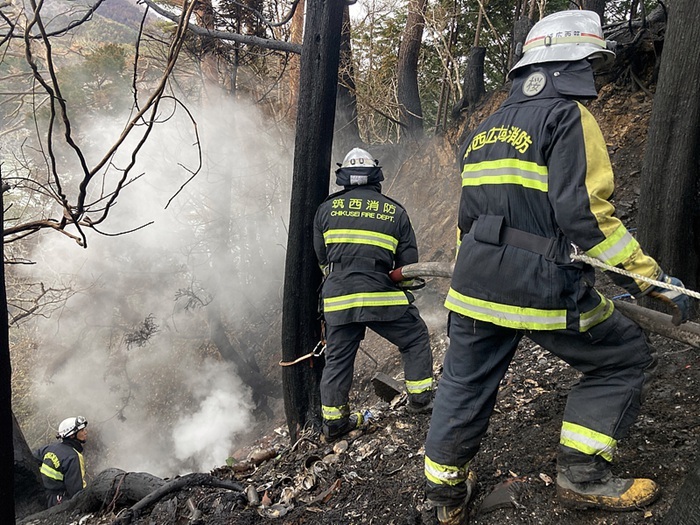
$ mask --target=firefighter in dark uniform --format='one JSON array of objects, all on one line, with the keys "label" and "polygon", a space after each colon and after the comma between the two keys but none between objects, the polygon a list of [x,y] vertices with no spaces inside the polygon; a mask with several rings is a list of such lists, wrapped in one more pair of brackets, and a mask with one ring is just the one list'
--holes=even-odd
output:
[{"label": "firefighter in dark uniform", "polygon": [[41,462],[40,472],[43,485],[46,490],[48,507],[52,507],[73,497],[86,487],[84,458],[82,452],[87,439],[87,428],[88,421],[82,416],[66,418],[60,423],[56,437],[62,441],[44,446],[36,451],[35,455]]},{"label": "firefighter in dark uniform", "polygon": [[426,496],[436,505],[438,520],[444,524],[461,524],[466,518],[466,506],[477,478],[469,466],[488,427],[499,385],[523,335],[575,367],[583,376],[569,394],[563,418],[557,462],[557,493],[563,504],[628,511],[655,501],[660,490],[653,480],[615,477],[610,467],[618,445],[636,419],[640,408],[642,389],[656,361],[640,327],[614,309],[613,303],[594,289],[594,267],[570,259],[573,244],[590,257],[659,283],[655,284],[610,272],[610,277],[635,297],[648,294],[675,306],[680,320],[688,320],[689,296],[660,287],[663,282],[682,287],[680,280],[666,275],[616,217],[609,199],[613,190],[613,174],[603,135],[593,117],[578,100],[596,98],[593,68],[614,58],[614,53],[607,49],[597,13],[582,10],[560,12],[540,20],[529,33],[521,59],[510,72],[513,83],[508,99],[469,136],[461,151],[462,187],[458,221],[460,243],[451,284],[445,304],[449,311],[449,347],[444,360],[444,373],[439,383],[425,449]]},{"label": "firefighter in dark uniform", "polygon": [[324,434],[331,440],[363,424],[362,412],[350,413],[349,394],[352,383],[355,356],[367,327],[397,346],[403,358],[405,382],[409,400],[408,409],[414,412],[428,412],[432,407],[432,355],[427,327],[412,302],[413,296],[391,280],[389,274],[393,269],[419,261],[415,234],[406,211],[400,204],[381,193],[382,170],[377,161],[365,150],[354,148],[346,156],[336,173],[336,183],[345,189],[331,195],[319,206],[314,219],[314,246],[320,267],[325,276],[321,294],[326,340],[325,362],[320,388]]}]

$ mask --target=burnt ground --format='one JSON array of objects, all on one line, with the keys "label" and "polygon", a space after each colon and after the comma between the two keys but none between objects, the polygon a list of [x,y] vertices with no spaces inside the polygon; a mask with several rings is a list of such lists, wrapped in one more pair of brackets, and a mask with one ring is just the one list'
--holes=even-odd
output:
[{"label": "burnt ground", "polygon": [[[592,525],[653,524],[661,523],[688,471],[697,458],[697,436],[700,371],[696,349],[652,335],[651,339],[659,355],[658,373],[639,418],[628,438],[622,441],[615,471],[619,475],[653,477],[664,489],[661,499],[647,508],[624,513],[569,510],[558,503],[553,482],[560,421],[569,388],[577,379],[577,373],[539,347],[524,339],[501,386],[496,409],[482,448],[472,464],[479,477],[478,489],[470,507],[472,524]],[[358,358],[358,374],[352,404],[369,409],[373,416],[369,427],[330,444],[311,431],[292,444],[281,426],[238,454],[241,460],[264,451],[276,456],[245,472],[234,472],[235,467],[224,466],[212,472],[216,477],[239,481],[244,493],[201,487],[183,490],[158,503],[150,512],[132,523],[147,524],[275,524],[280,525],[319,524],[348,525],[352,524],[425,525],[437,523],[423,496],[423,443],[429,424],[430,416],[407,414],[400,396],[391,403],[382,402],[373,391],[365,373],[384,368],[362,354]],[[436,364],[441,362],[447,344],[443,336],[433,337]],[[116,515],[108,513],[86,519],[84,525],[110,523]],[[502,496],[491,504],[486,499],[499,484],[509,481],[511,490],[495,491]],[[250,496],[259,497],[261,505],[249,505]],[[370,336],[364,347],[382,343]],[[396,361],[389,357],[386,370]]]}]

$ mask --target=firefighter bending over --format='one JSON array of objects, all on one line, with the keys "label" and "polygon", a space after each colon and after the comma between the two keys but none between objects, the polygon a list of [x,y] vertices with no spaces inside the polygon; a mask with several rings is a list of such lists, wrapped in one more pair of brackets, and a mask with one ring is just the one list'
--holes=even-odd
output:
[{"label": "firefighter bending over", "polygon": [[85,475],[85,467],[82,452],[87,439],[87,428],[88,421],[82,416],[65,418],[60,424],[56,438],[62,441],[49,444],[37,450],[34,455],[41,461],[40,473],[43,485],[47,493],[47,503],[49,508],[73,497],[86,486]]},{"label": "firefighter bending over", "polygon": [[382,170],[377,161],[365,150],[354,148],[346,156],[336,173],[336,183],[345,189],[331,195],[319,206],[314,219],[314,248],[325,279],[321,290],[322,309],[326,325],[326,360],[320,387],[324,435],[331,440],[363,425],[362,412],[350,414],[349,399],[357,350],[367,327],[397,346],[403,360],[406,387],[409,399],[408,410],[414,412],[429,412],[432,407],[432,357],[428,330],[417,309],[412,303],[414,297],[390,279],[389,272],[396,268],[419,261],[415,234],[406,211],[400,204],[381,193]]},{"label": "firefighter bending over", "polygon": [[[581,379],[570,391],[563,417],[557,461],[557,493],[564,505],[623,511],[653,503],[661,489],[650,479],[616,477],[610,469],[618,444],[638,417],[643,388],[656,360],[640,327],[614,309],[613,303],[594,289],[594,268],[569,259],[572,242],[589,256],[641,276],[681,286],[680,280],[666,275],[616,217],[609,199],[613,190],[613,174],[603,135],[590,112],[576,100],[596,98],[593,69],[615,57],[607,47],[597,13],[573,9],[545,17],[529,32],[522,57],[510,72],[513,83],[508,99],[471,133],[461,151],[461,197],[458,215],[460,241],[451,285],[445,304],[449,311],[449,347],[444,360],[444,373],[439,383],[425,448],[426,495],[436,506],[438,520],[444,524],[464,524],[467,504],[477,479],[469,467],[487,430],[499,387],[522,337],[526,336],[582,373]],[[683,320],[688,320],[689,296],[610,272],[610,277],[634,296],[650,295],[674,305]]]}]

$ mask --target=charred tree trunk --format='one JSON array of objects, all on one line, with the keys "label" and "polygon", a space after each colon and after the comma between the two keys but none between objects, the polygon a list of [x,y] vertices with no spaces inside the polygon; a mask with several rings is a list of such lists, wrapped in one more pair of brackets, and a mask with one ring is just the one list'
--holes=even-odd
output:
[{"label": "charred tree trunk", "polygon": [[604,21],[604,16],[606,5],[606,0],[576,0],[575,2],[571,2],[569,6],[570,9],[582,9],[591,11],[596,12],[599,16],[602,24]]},{"label": "charred tree trunk", "polygon": [[511,49],[511,54],[509,62],[509,69],[513,67],[522,56],[523,48],[527,35],[534,24],[527,14],[518,17],[514,24],[513,31],[513,39]]},{"label": "charred tree trunk", "polygon": [[147,473],[137,472],[128,473],[119,469],[111,468],[103,471],[83,490],[67,501],[38,513],[28,516],[19,522],[20,525],[39,519],[44,520],[51,520],[55,523],[68,523],[88,513],[100,511],[108,505],[122,507],[134,504],[164,486],[166,482],[162,479]]},{"label": "charred tree trunk", "polygon": [[42,510],[46,508],[46,495],[39,475],[40,461],[33,454],[29,447],[16,419],[13,414],[12,419],[12,430],[14,453],[14,499],[16,510],[16,518],[19,519]]},{"label": "charred tree trunk", "polygon": [[[340,43],[344,5],[336,0],[309,0],[307,4],[307,22],[302,53],[300,83],[304,88],[300,93],[297,119],[289,231],[285,271],[282,330],[282,361],[292,361],[310,352],[320,338],[320,325],[317,312],[317,296],[321,277],[313,248],[313,218],[315,210],[328,194],[335,104],[337,92]],[[282,371],[286,418],[292,441],[307,423],[320,424],[320,401],[319,386],[321,366],[309,358],[296,365],[283,367]]]},{"label": "charred tree trunk", "polygon": [[[296,54],[290,54],[288,65],[289,87],[289,110],[288,114],[291,122],[297,118],[297,104],[299,92],[300,57]],[[304,24],[305,0],[299,0],[292,18],[290,26],[290,42],[297,44],[302,44]]]},{"label": "charred tree trunk", "polygon": [[469,54],[467,65],[463,81],[463,96],[453,109],[452,116],[456,117],[464,108],[475,105],[485,95],[484,74],[484,63],[486,52],[486,48],[482,47],[472,47]]},{"label": "charred tree trunk", "polygon": [[424,17],[427,0],[410,0],[408,6],[408,15],[398,53],[397,92],[401,124],[400,139],[418,140],[423,136],[424,128],[422,109],[418,85],[418,62],[424,26]]},{"label": "charred tree trunk", "polygon": [[350,149],[360,143],[359,129],[357,119],[357,111],[356,88],[354,77],[354,71],[352,59],[351,38],[351,29],[348,5],[344,7],[343,24],[340,47],[339,80],[336,107],[334,138],[333,150],[339,158]]},{"label": "charred tree trunk", "polygon": [[[5,285],[4,258],[4,243],[0,235],[0,251],[3,255],[2,267],[0,271],[0,302],[2,306],[0,314],[0,372],[0,428],[7,429],[13,428],[10,349],[9,344],[9,325],[6,290]],[[4,503],[0,504],[0,523],[14,523],[15,519],[14,488],[14,459],[13,436],[9,431],[0,432],[0,470],[3,474],[0,478],[0,501]],[[0,192],[0,209],[3,213],[3,225],[4,223],[4,211],[3,194],[5,190],[3,183]]]},{"label": "charred tree trunk", "polygon": [[662,53],[659,77],[650,122],[641,179],[642,190],[639,203],[639,236],[641,245],[656,257],[665,271],[680,278],[690,289],[696,289],[700,283],[700,176],[697,169],[700,164],[700,99],[697,88],[700,83],[700,63],[696,60],[700,53],[700,26],[696,23],[700,18],[700,4],[695,0],[675,0],[670,10],[664,49],[673,51]]}]

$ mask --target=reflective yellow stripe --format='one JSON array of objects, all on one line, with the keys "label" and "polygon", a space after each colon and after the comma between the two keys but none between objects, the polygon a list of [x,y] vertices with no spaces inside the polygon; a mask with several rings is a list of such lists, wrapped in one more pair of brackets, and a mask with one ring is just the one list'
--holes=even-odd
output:
[{"label": "reflective yellow stripe", "polygon": [[323,305],[324,312],[329,312],[345,310],[355,308],[377,306],[399,306],[409,304],[408,298],[404,292],[400,291],[393,292],[366,292],[326,298],[324,298]]},{"label": "reflective yellow stripe", "polygon": [[630,258],[631,255],[640,248],[638,243],[627,230],[624,225],[620,225],[612,234],[603,241],[591,249],[586,251],[586,254],[603,262],[612,266],[616,266]]},{"label": "reflective yellow stripe", "polygon": [[541,47],[546,45],[549,46],[561,44],[577,44],[586,43],[596,45],[602,49],[606,49],[606,41],[597,35],[588,33],[583,33],[579,35],[561,36],[548,35],[535,38],[527,41],[523,47],[523,53],[524,53],[534,48]]},{"label": "reflective yellow stripe", "polygon": [[461,467],[442,465],[433,461],[425,455],[424,466],[424,472],[427,479],[433,483],[441,485],[456,485],[467,480],[469,463]]},{"label": "reflective yellow stripe", "polygon": [[432,376],[422,380],[412,381],[407,380],[405,381],[407,392],[410,394],[417,394],[428,391],[432,389]]},{"label": "reflective yellow stripe", "polygon": [[617,448],[617,442],[614,438],[573,423],[567,422],[563,422],[561,432],[560,443],[565,446],[572,448],[588,455],[598,455],[610,462],[613,460],[613,456]]},{"label": "reflective yellow stripe", "polygon": [[376,246],[386,249],[395,254],[398,243],[398,239],[390,235],[368,230],[352,229],[330,229],[324,233],[324,240],[326,245],[337,243],[360,244]]},{"label": "reflective yellow stripe", "polygon": [[444,306],[450,310],[472,318],[492,323],[501,326],[518,329],[549,330],[566,329],[566,309],[548,310],[502,304],[465,296],[450,288]]},{"label": "reflective yellow stripe", "polygon": [[41,474],[51,479],[59,481],[63,481],[64,477],[62,473],[49,466],[44,463],[42,463],[40,470]]},{"label": "reflective yellow stripe", "polygon": [[502,159],[494,161],[487,161],[471,164],[465,164],[462,171],[462,186],[479,186],[485,184],[514,184],[544,192],[548,191],[548,171],[546,166],[540,166],[533,162],[523,161],[516,159]]},{"label": "reflective yellow stripe", "polygon": [[344,405],[335,407],[322,405],[322,415],[323,419],[331,421],[340,419],[349,416],[349,405]]},{"label": "reflective yellow stripe", "polygon": [[85,466],[84,462],[84,458],[82,453],[76,451],[78,455],[82,481],[83,488],[87,487],[86,486]]},{"label": "reflective yellow stripe", "polygon": [[606,298],[596,291],[602,301],[594,308],[587,312],[582,312],[580,316],[579,332],[584,332],[606,320],[612,315],[614,308],[613,302]]}]

